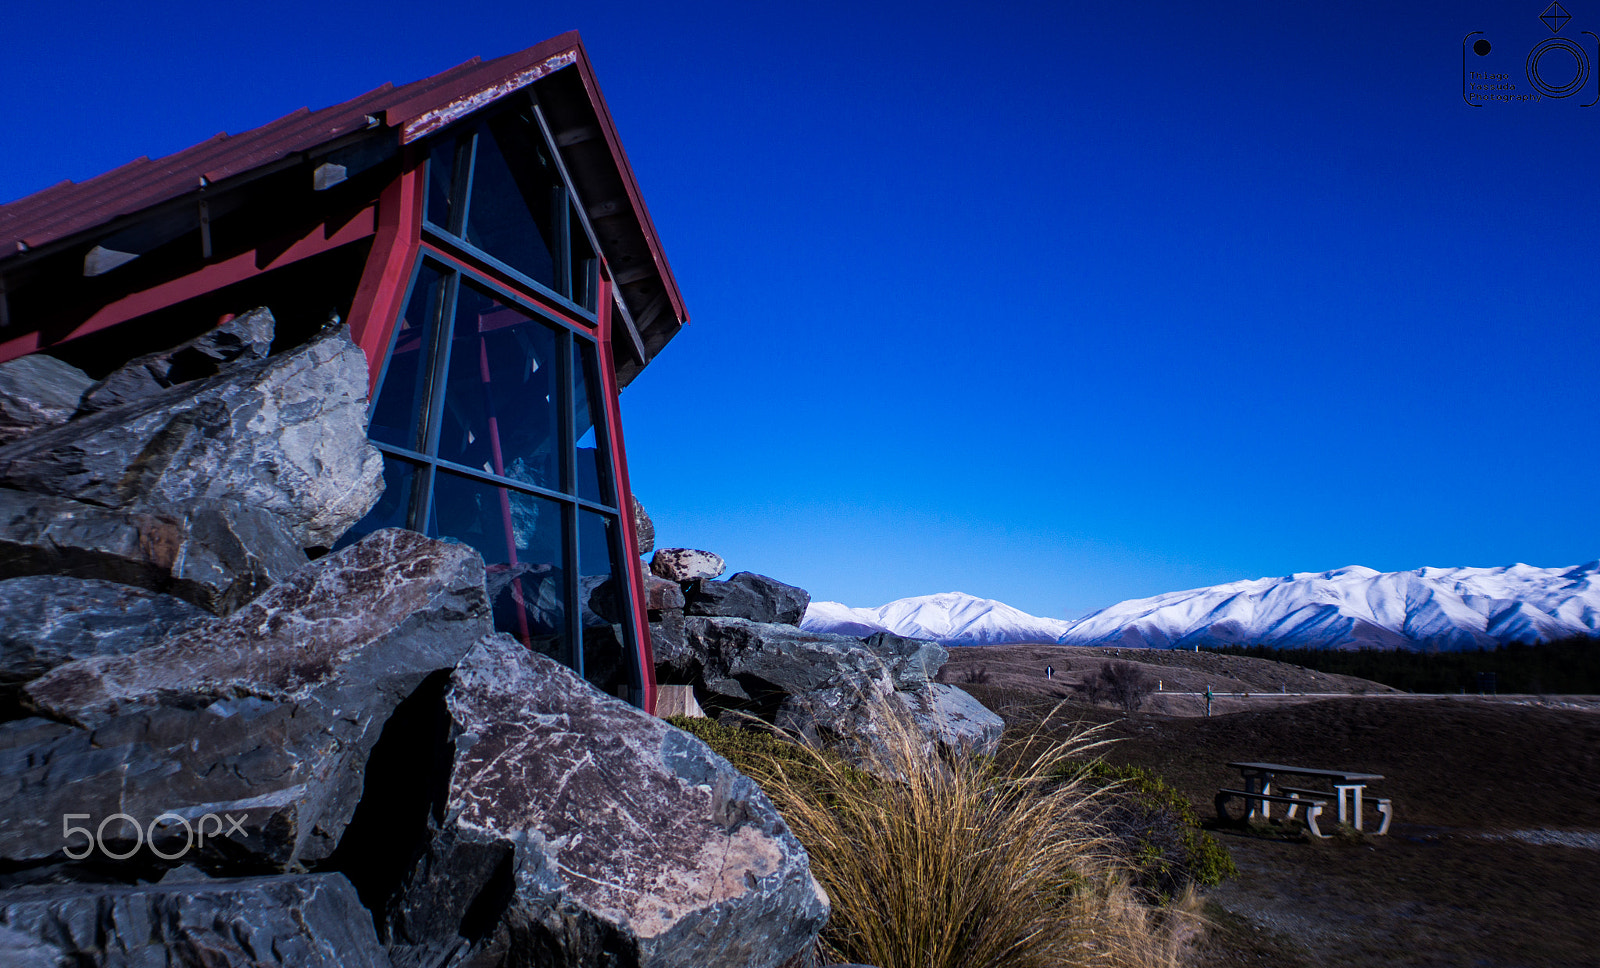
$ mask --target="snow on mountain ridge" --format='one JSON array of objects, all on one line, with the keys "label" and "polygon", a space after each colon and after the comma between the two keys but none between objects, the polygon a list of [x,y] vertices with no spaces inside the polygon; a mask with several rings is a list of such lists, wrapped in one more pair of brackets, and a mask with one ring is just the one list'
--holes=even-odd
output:
[{"label": "snow on mountain ridge", "polygon": [[1033,642],[1185,648],[1197,645],[1262,644],[1288,648],[1411,648],[1470,649],[1517,642],[1540,642],[1571,635],[1600,635],[1600,560],[1567,568],[1541,568],[1520,563],[1501,567],[1424,568],[1387,574],[1362,566],[1239,581],[1117,603],[1074,622],[1036,617],[999,602],[955,592],[903,599],[875,608],[851,608],[835,602],[814,602],[805,614],[804,629],[865,634],[880,630],[957,645]]}]

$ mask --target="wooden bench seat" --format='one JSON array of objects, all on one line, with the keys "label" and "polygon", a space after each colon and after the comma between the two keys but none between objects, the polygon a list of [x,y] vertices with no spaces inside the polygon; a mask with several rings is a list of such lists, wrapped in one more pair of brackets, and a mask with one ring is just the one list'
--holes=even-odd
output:
[{"label": "wooden bench seat", "polygon": [[1302,807],[1306,809],[1305,824],[1313,836],[1324,839],[1330,836],[1321,832],[1317,821],[1328,802],[1327,795],[1318,793],[1312,796],[1306,796],[1296,793],[1289,795],[1255,793],[1234,789],[1221,789],[1215,799],[1215,807],[1219,820],[1233,822],[1227,813],[1226,806],[1229,801],[1236,798],[1243,799],[1248,804],[1258,801],[1282,803],[1292,806],[1287,816],[1293,819],[1295,811]]}]

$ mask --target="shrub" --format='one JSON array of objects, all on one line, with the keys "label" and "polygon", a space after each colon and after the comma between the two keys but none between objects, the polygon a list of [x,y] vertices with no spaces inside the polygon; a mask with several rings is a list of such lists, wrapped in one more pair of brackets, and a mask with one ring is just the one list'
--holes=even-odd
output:
[{"label": "shrub", "polygon": [[1177,964],[1178,928],[1187,912],[1160,912],[1143,903],[1124,878],[1110,841],[1095,831],[1094,784],[1085,776],[1067,776],[1067,759],[1097,745],[1091,734],[1048,745],[1014,769],[1002,772],[992,758],[956,753],[928,756],[916,728],[904,718],[889,716],[884,741],[859,771],[825,750],[705,722],[673,721],[709,743],[764,788],[810,856],[813,872],[832,900],[833,914],[819,945],[824,960],[870,964],[885,968],[1037,968],[1080,965],[1149,966]]},{"label": "shrub", "polygon": [[1134,766],[1114,766],[1099,759],[1085,763],[1068,764],[1064,776],[1082,781],[1102,791],[1100,822],[1134,861],[1133,885],[1148,899],[1163,903],[1182,894],[1190,885],[1211,886],[1239,874],[1230,854],[1202,826],[1189,801],[1150,770]]},{"label": "shrub", "polygon": [[974,668],[969,669],[962,674],[960,682],[970,684],[986,684],[990,682],[992,677],[985,666],[979,666]]},{"label": "shrub", "polygon": [[1110,702],[1120,707],[1129,715],[1135,712],[1154,689],[1154,683],[1136,664],[1121,660],[1114,660],[1101,666],[1097,675],[1088,677],[1080,688],[1091,702]]}]

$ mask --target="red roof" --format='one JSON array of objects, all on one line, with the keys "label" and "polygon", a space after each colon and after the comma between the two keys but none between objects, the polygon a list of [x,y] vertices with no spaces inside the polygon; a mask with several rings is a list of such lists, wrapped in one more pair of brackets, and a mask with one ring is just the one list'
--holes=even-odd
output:
[{"label": "red roof", "polygon": [[198,190],[299,155],[377,125],[398,129],[401,145],[420,138],[462,116],[562,68],[576,65],[643,233],[677,321],[686,320],[682,301],[578,36],[574,30],[527,49],[486,62],[476,58],[437,75],[397,88],[389,83],[346,102],[315,111],[302,108],[268,124],[237,135],[220,134],[183,151],[154,161],[143,157],[80,184],[67,181],[0,207],[0,267],[22,253],[63,241]]}]

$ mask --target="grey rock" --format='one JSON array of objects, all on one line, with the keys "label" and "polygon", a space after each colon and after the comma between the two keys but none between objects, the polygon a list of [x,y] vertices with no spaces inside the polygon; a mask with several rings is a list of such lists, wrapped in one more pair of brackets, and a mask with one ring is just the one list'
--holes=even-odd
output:
[{"label": "grey rock", "polygon": [[914,723],[930,738],[946,747],[957,747],[992,755],[998,750],[1004,729],[1004,720],[957,686],[931,682],[920,690],[895,692],[895,697],[909,712]]},{"label": "grey rock", "polygon": [[639,555],[650,554],[654,549],[656,536],[653,522],[643,506],[636,498],[630,495],[633,518]]},{"label": "grey rock", "polygon": [[763,623],[780,623],[798,626],[810,601],[810,594],[804,590],[756,573],[740,572],[722,581],[699,580],[691,583],[685,591],[685,613],[691,615],[733,617]]},{"label": "grey rock", "polygon": [[703,685],[709,692],[726,698],[754,703],[759,710],[771,711],[788,696],[808,694],[828,686],[846,684],[862,690],[869,683],[880,692],[892,691],[893,684],[888,665],[857,639],[842,635],[808,632],[786,624],[758,623],[736,618],[690,616],[685,619],[685,649],[677,664],[688,669],[698,664]]},{"label": "grey rock", "polygon": [[183,506],[144,504],[116,510],[65,498],[0,489],[0,578],[47,574],[111,581],[171,594],[217,613],[228,613],[307,563],[307,557],[281,517],[262,509],[226,500],[200,499]]},{"label": "grey rock", "polygon": [[144,505],[186,505],[200,499],[228,500],[277,514],[302,547],[328,547],[375,504],[382,491],[382,457],[366,438],[368,362],[342,327],[280,356],[233,366],[216,376],[172,387],[157,395],[75,419],[68,424],[35,432],[0,449],[0,485],[116,508]]},{"label": "grey rock", "polygon": [[909,638],[885,631],[873,634],[862,640],[863,646],[884,662],[897,688],[901,690],[915,690],[932,681],[949,659],[948,649],[939,643]]},{"label": "grey rock", "polygon": [[652,573],[646,573],[645,578],[647,608],[652,611],[671,609],[681,611],[685,605],[685,598],[681,586],[676,582],[662,578]]},{"label": "grey rock", "polygon": [[111,373],[84,395],[80,413],[87,414],[155,396],[174,385],[216,375],[227,363],[267,358],[275,332],[275,321],[270,311],[263,307],[233,318],[198,337],[176,347],[134,359]]},{"label": "grey rock", "polygon": [[37,353],[0,364],[0,447],[34,431],[65,423],[78,409],[84,395],[93,384],[93,380],[81,370],[47,355]]},{"label": "grey rock", "polygon": [[[447,699],[457,748],[438,835],[403,890],[389,923],[391,954],[398,965],[499,964],[513,951],[519,965],[677,968],[776,968],[808,949],[825,922],[830,905],[810,873],[808,859],[760,789],[698,740],[586,684],[568,669],[524,649],[506,635],[487,636],[455,669]],[[488,915],[480,899],[503,890],[491,929],[466,938],[461,930],[475,906],[480,925]]]},{"label": "grey rock", "polygon": [[66,952],[54,945],[30,937],[22,933],[0,925],[0,963],[11,968],[58,968],[67,963]]},{"label": "grey rock", "polygon": [[9,820],[0,826],[0,859],[39,864],[63,852],[62,814],[88,814],[94,825],[119,812],[156,827],[155,843],[166,854],[187,841],[184,820],[198,827],[207,815],[235,819],[183,858],[208,870],[295,870],[328,859],[356,810],[369,753],[395,709],[431,675],[450,669],[490,627],[481,559],[470,547],[389,528],[309,565],[232,615],[124,656],[90,658],[62,665],[24,687],[28,702],[56,722],[34,719],[0,724],[0,792],[8,801]]},{"label": "grey rock", "polygon": [[[209,968],[322,968],[389,968],[389,961],[376,936],[371,916],[364,910],[348,880],[336,873],[244,878],[196,883],[129,885],[66,884],[18,888],[0,893],[0,955],[6,954],[7,935],[34,940],[40,950],[61,952],[61,963],[84,968],[141,968],[174,965],[203,965]],[[55,966],[56,960],[37,960],[35,964]]]},{"label": "grey rock", "polygon": [[726,566],[722,558],[710,552],[679,548],[657,550],[652,558],[650,566],[652,572],[662,578],[678,582],[716,578],[722,574]]},{"label": "grey rock", "polygon": [[879,682],[834,685],[786,699],[774,718],[779,728],[798,733],[813,742],[842,740],[881,747],[887,735],[904,723],[919,731],[924,752],[931,753],[938,747],[992,754],[998,750],[1004,727],[1003,720],[965,692],[953,686],[932,683],[914,691],[884,689]]},{"label": "grey rock", "polygon": [[685,619],[681,611],[667,610],[660,613],[660,618],[649,623],[649,631],[652,654],[658,682],[668,682],[684,684],[692,683],[700,678],[702,667],[699,657],[688,649],[685,636]]},{"label": "grey rock", "polygon": [[98,655],[124,655],[151,644],[170,633],[183,631],[212,619],[208,613],[180,599],[113,582],[58,576],[35,576],[0,581],[0,706],[14,701],[19,686],[67,662]]}]

